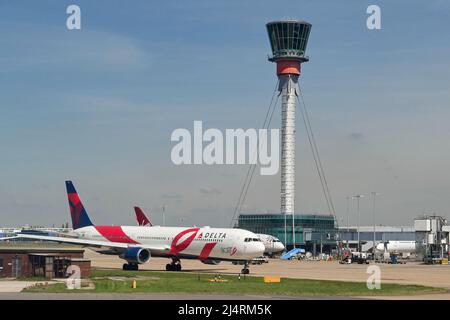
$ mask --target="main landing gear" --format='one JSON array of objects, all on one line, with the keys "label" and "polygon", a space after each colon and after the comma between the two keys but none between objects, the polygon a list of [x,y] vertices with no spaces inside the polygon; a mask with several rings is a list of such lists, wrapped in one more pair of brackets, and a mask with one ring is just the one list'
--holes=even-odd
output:
[{"label": "main landing gear", "polygon": [[134,263],[127,263],[123,264],[123,270],[126,271],[138,271],[139,269],[138,264]]},{"label": "main landing gear", "polygon": [[176,258],[172,258],[172,263],[166,265],[166,271],[181,271],[182,269],[182,268],[180,260]]},{"label": "main landing gear", "polygon": [[249,263],[247,260],[244,265],[244,267],[241,271],[242,274],[246,275],[250,273],[249,267]]}]

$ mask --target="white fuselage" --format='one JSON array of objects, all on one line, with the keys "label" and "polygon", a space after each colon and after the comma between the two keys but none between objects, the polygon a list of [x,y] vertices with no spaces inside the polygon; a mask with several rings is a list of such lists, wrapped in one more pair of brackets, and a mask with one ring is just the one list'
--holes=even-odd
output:
[{"label": "white fuselage", "polygon": [[184,227],[138,226],[90,226],[74,230],[73,234],[82,239],[100,241],[104,241],[126,243],[133,247],[151,248],[151,256],[190,258],[204,260],[250,260],[263,254],[265,247],[256,234],[245,230],[239,229],[211,228],[207,227],[199,228],[195,227],[189,228]]},{"label": "white fuselage", "polygon": [[376,250],[380,252],[385,252],[398,254],[403,253],[414,253],[416,250],[416,243],[413,241],[390,241],[385,244],[386,243],[380,243],[376,246]]}]

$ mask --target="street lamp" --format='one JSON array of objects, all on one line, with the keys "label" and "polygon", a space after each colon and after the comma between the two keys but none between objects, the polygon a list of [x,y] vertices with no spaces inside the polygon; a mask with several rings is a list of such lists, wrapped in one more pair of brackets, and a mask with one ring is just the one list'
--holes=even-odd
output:
[{"label": "street lamp", "polygon": [[165,226],[165,207],[166,209],[165,203],[162,207],[162,214],[163,222],[163,226]]},{"label": "street lamp", "polygon": [[350,234],[349,229],[349,223],[350,207],[350,196],[348,196],[346,197],[347,203],[347,249],[349,249],[349,238]]},{"label": "street lamp", "polygon": [[371,194],[373,198],[372,219],[373,217],[373,259],[375,262],[375,256],[376,238],[376,233],[375,216],[375,210],[376,196],[381,194],[376,192],[371,192]]},{"label": "street lamp", "polygon": [[284,229],[285,245],[287,249],[287,221],[286,214],[284,214]]},{"label": "street lamp", "polygon": [[366,195],[362,194],[357,194],[359,195],[355,195],[351,198],[356,198],[357,200],[357,226],[358,244],[358,252],[361,252],[360,237],[360,199],[364,197]]}]

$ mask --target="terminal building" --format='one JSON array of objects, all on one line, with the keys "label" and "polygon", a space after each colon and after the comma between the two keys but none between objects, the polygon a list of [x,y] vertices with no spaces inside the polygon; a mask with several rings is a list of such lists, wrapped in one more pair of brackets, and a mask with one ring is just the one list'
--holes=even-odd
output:
[{"label": "terminal building", "polygon": [[319,252],[329,252],[337,246],[337,229],[334,217],[329,215],[311,214],[294,214],[294,235],[292,231],[292,215],[283,215],[276,213],[274,214],[240,214],[238,218],[237,227],[251,231],[258,234],[268,234],[276,237],[281,240],[288,250],[293,248],[295,241],[295,247],[300,247],[306,250],[314,253]]},{"label": "terminal building", "polygon": [[[387,226],[375,225],[375,238],[376,242],[399,241],[415,241],[415,230],[413,226]],[[350,243],[357,242],[358,238],[358,226],[352,226],[349,227],[345,226],[340,226],[339,228],[340,240],[345,242],[349,241]],[[360,240],[363,241],[373,241],[374,237],[374,226],[359,226]]]},{"label": "terminal building", "polygon": [[[330,253],[338,247],[339,243],[345,245],[348,243],[350,247],[357,248],[358,244],[358,226],[338,226],[333,216],[329,215],[313,214],[297,214],[294,216],[295,232],[295,247],[299,247],[315,254],[322,253]],[[293,248],[292,215],[282,215],[277,213],[275,214],[239,214],[238,221],[236,227],[249,230],[258,234],[268,234],[279,238],[286,246],[288,250]],[[375,225],[375,235],[376,243],[392,241],[416,241],[416,234],[414,226],[389,226]],[[367,250],[373,247],[374,231],[374,226],[359,226],[359,236],[363,249]]]},{"label": "terminal building", "polygon": [[448,260],[450,253],[450,249],[449,245],[450,241],[450,226],[447,219],[441,216],[433,215],[423,215],[423,216],[416,218],[414,226],[416,237],[416,251],[418,258],[426,263],[443,263],[444,258],[446,260],[445,264],[448,264]]},{"label": "terminal building", "polygon": [[[415,241],[415,230],[413,226],[391,226],[375,225],[375,244],[391,241]],[[339,238],[342,243],[349,246],[351,248],[357,249],[358,245],[358,226],[339,226]],[[359,226],[359,239],[360,239],[363,251],[370,250],[373,248],[374,232],[374,226]]]}]

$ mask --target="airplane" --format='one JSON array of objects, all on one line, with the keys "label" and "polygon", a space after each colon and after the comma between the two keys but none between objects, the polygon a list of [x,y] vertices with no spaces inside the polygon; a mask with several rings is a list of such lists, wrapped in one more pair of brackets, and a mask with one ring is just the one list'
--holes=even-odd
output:
[{"label": "airplane", "polygon": [[[285,249],[285,247],[278,238],[270,235],[264,234],[256,234],[260,240],[261,240],[265,247],[264,254],[270,255],[281,252]],[[150,220],[145,214],[141,208],[136,206],[134,209],[137,221],[139,226],[153,226]]]},{"label": "airplane", "polygon": [[72,182],[66,180],[66,185],[73,228],[71,235],[63,237],[17,234],[18,238],[76,244],[85,246],[103,254],[117,255],[128,262],[123,265],[123,270],[138,270],[138,265],[147,263],[154,257],[167,257],[173,261],[165,266],[167,271],[181,271],[181,259],[197,259],[206,264],[215,264],[221,261],[237,261],[243,263],[244,267],[241,272],[249,275],[249,265],[251,260],[262,255],[265,247],[257,235],[249,231],[241,229],[198,227],[185,228],[181,227],[167,227],[155,226],[151,227],[133,226],[99,226],[93,224]]},{"label": "airplane", "polygon": [[263,234],[257,234],[257,235],[261,240],[265,246],[265,250],[264,254],[271,255],[275,253],[283,252],[285,249],[285,247],[281,241],[277,238],[271,235]]},{"label": "airplane", "polygon": [[416,242],[414,241],[388,241],[386,242],[382,242],[376,245],[376,251],[387,253],[396,254],[406,254],[415,253],[416,249]]}]

